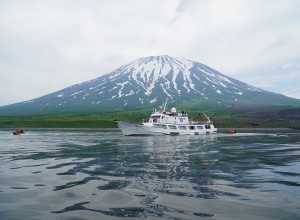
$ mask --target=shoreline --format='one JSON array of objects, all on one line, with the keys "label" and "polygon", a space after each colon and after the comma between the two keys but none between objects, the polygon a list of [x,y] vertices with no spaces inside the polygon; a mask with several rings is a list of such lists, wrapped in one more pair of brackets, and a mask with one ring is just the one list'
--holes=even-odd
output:
[{"label": "shoreline", "polygon": [[[97,131],[105,131],[109,130],[114,131],[120,131],[120,129],[118,128],[28,128],[24,127],[26,128],[19,128],[17,129],[21,129],[25,131],[25,130],[29,131],[27,130],[35,130],[48,131],[52,130],[65,131],[73,131],[71,130],[76,131],[86,130]],[[2,130],[15,130],[15,128],[0,128],[0,132]]]},{"label": "shoreline", "polygon": [[[47,131],[49,130],[74,131],[88,130],[95,131],[120,131],[120,129],[118,128],[28,128],[24,127],[26,128],[19,128],[17,129],[28,130],[42,130]],[[231,128],[217,128],[219,132],[220,131],[232,130],[243,131],[247,130],[262,131],[260,130],[267,131],[286,130],[297,130],[299,129],[289,128],[250,128],[252,127],[246,128],[233,128],[229,127]],[[2,130],[8,131],[6,130],[15,130],[15,128],[0,128],[0,132]]]}]

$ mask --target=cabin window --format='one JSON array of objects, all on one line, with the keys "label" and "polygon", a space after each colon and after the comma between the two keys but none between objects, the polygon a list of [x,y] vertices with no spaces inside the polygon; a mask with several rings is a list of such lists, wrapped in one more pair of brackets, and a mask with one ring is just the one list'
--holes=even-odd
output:
[{"label": "cabin window", "polygon": [[171,129],[175,129],[174,130],[178,128],[174,125],[169,125],[170,130]]},{"label": "cabin window", "polygon": [[197,126],[197,129],[204,129],[204,127],[202,126]]},{"label": "cabin window", "polygon": [[178,129],[183,130],[187,130],[187,127],[185,126],[178,126]]},{"label": "cabin window", "polygon": [[210,125],[205,125],[206,130],[207,129],[210,129],[211,128]]},{"label": "cabin window", "polygon": [[195,130],[196,129],[195,126],[188,126],[189,130]]},{"label": "cabin window", "polygon": [[153,121],[155,123],[159,122],[159,118],[154,118]]},{"label": "cabin window", "polygon": [[168,128],[167,125],[163,125],[163,128],[166,129]]}]

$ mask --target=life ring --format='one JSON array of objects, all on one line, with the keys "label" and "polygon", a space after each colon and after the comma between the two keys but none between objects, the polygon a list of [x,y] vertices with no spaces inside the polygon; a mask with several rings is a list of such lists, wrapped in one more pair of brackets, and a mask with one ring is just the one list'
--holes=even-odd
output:
[{"label": "life ring", "polygon": [[180,118],[180,122],[183,122],[183,118]]}]

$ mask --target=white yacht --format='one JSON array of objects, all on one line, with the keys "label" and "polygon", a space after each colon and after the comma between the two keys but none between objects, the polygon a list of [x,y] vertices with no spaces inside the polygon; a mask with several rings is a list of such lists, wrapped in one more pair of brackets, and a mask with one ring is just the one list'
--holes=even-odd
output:
[{"label": "white yacht", "polygon": [[163,106],[160,110],[154,110],[149,118],[143,120],[142,124],[137,124],[128,122],[120,121],[116,121],[117,125],[125,136],[153,135],[197,135],[217,132],[217,128],[215,128],[210,118],[203,113],[199,114],[200,118],[200,121],[190,121],[186,112],[177,112],[176,108],[172,107],[171,112],[166,112],[167,99]]}]

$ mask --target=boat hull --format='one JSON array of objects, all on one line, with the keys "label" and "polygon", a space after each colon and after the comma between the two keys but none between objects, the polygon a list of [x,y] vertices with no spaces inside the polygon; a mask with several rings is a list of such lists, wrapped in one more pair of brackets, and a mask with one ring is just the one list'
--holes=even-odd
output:
[{"label": "boat hull", "polygon": [[150,127],[148,127],[141,125],[138,124],[121,121],[116,121],[117,125],[125,136],[143,136],[160,135],[164,135],[158,132],[155,132],[151,131]]},{"label": "boat hull", "polygon": [[[132,123],[121,121],[116,121],[117,125],[125,136],[141,136],[172,135],[196,135],[213,133],[217,132],[217,128],[216,128],[212,125],[209,126],[209,128],[201,129],[197,129],[197,125],[193,125],[194,129],[193,130],[189,130],[188,128],[192,126],[190,124],[184,126],[188,129],[184,130],[174,129],[174,124],[168,124],[164,127],[159,128],[159,125],[158,127],[152,126],[148,126]],[[173,128],[173,129],[170,129],[169,126]],[[183,126],[182,124],[181,127]]]}]

